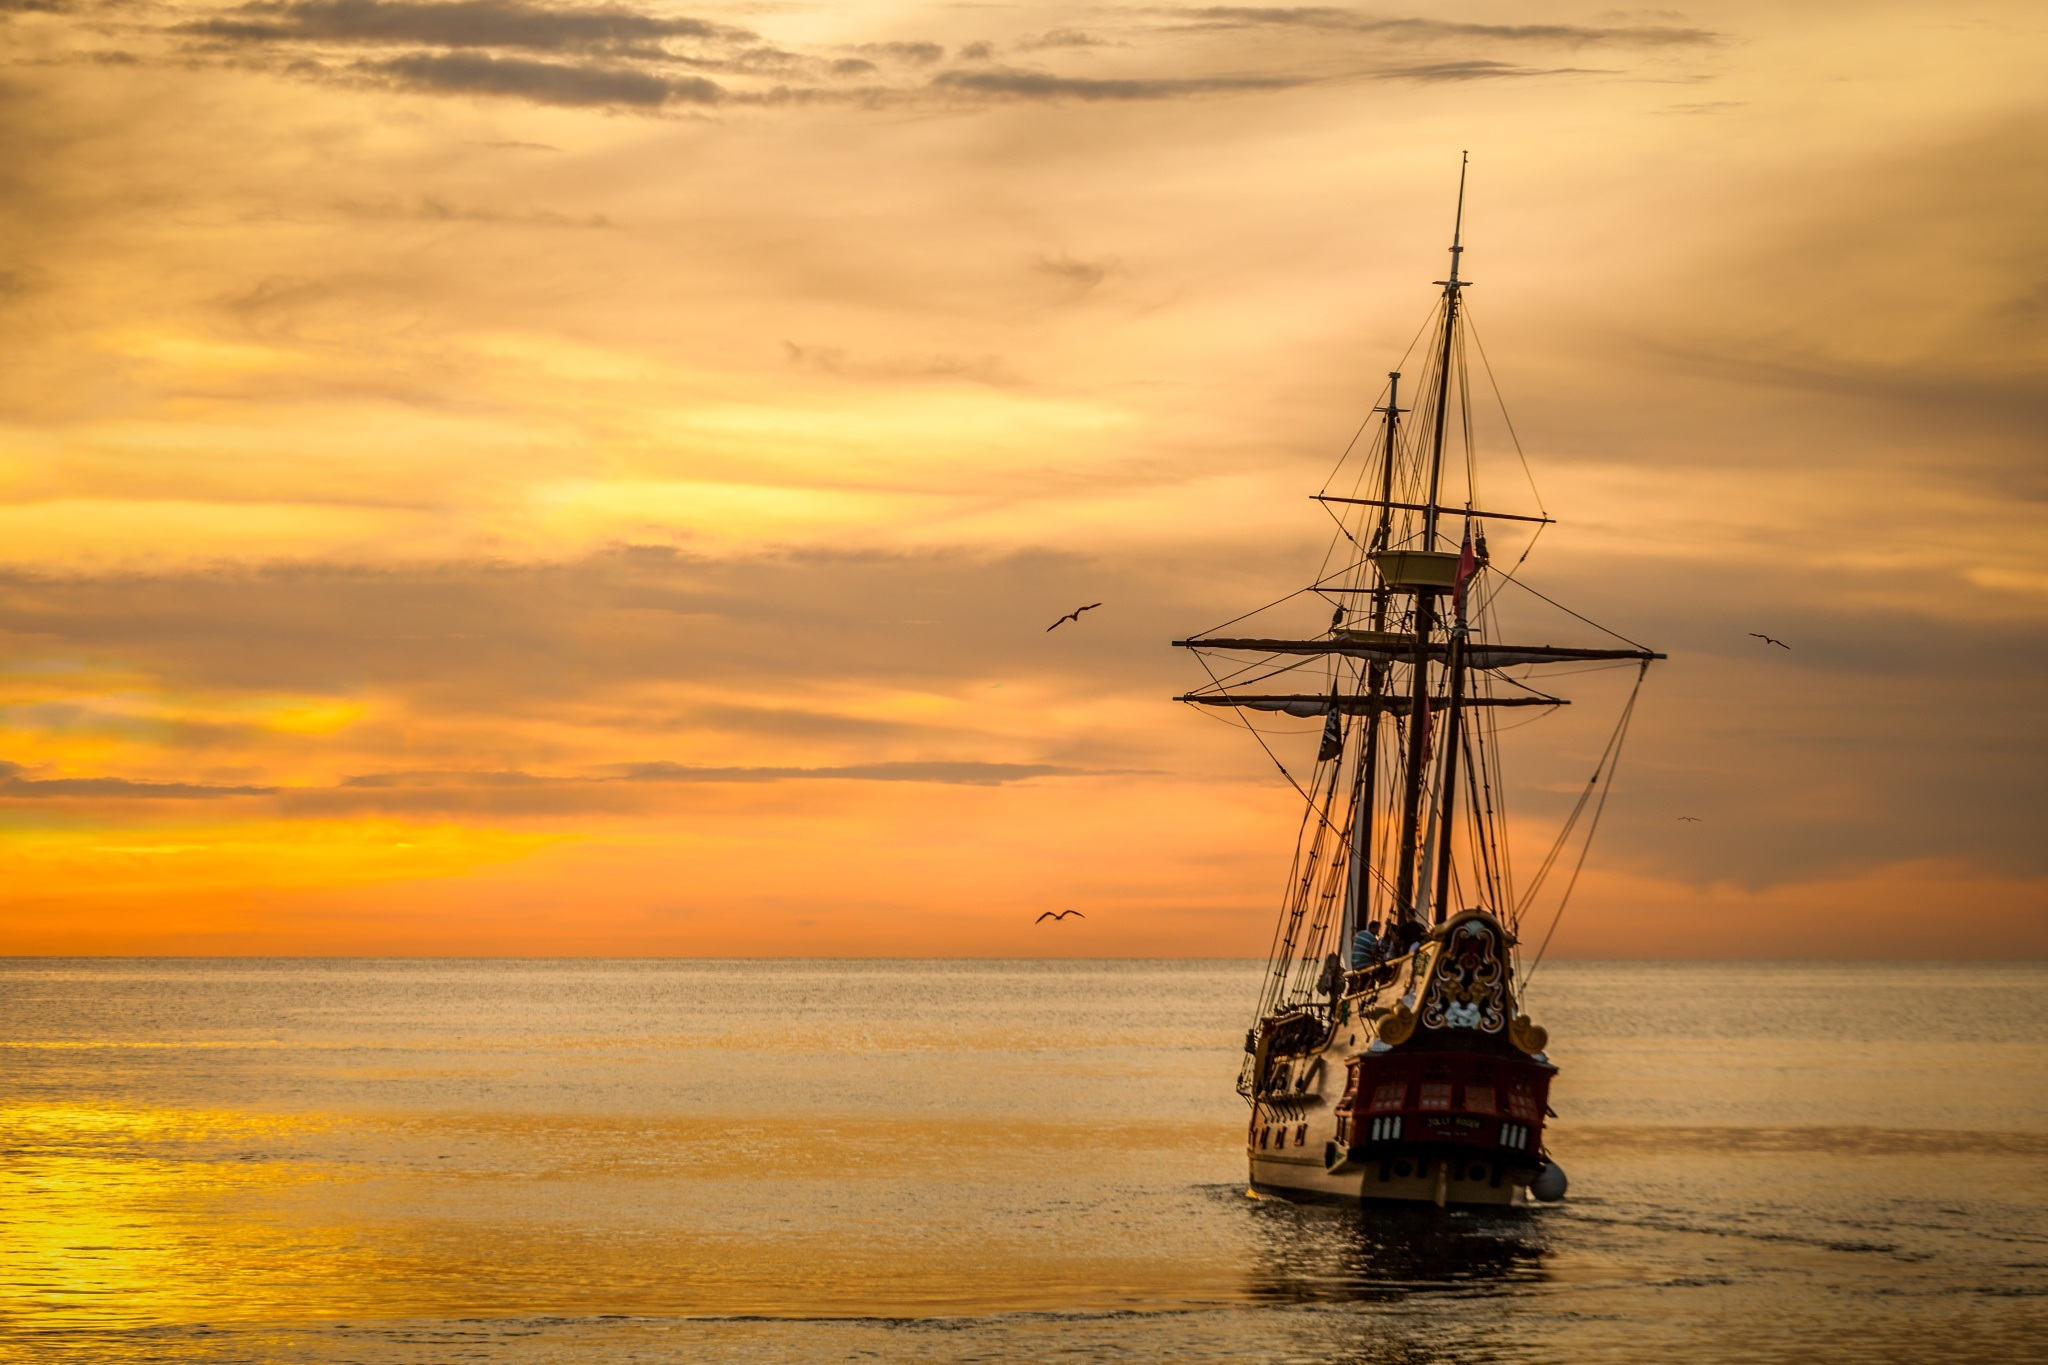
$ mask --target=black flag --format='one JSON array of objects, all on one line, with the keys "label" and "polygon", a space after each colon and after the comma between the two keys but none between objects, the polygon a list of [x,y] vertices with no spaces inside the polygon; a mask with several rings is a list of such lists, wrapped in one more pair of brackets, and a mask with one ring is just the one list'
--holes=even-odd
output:
[{"label": "black flag", "polygon": [[1344,739],[1341,717],[1333,695],[1332,702],[1325,725],[1317,758],[1318,763],[1339,757],[1343,751]]}]

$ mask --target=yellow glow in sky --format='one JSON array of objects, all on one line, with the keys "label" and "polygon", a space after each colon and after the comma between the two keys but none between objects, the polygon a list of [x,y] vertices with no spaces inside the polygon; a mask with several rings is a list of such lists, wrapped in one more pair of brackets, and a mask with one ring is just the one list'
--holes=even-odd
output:
[{"label": "yellow glow in sky", "polygon": [[[1420,10],[858,4],[808,11],[511,0],[85,4],[1,15],[0,165],[0,842],[11,860],[0,951],[1257,954],[1265,946],[1293,831],[1292,796],[1248,737],[1167,701],[1199,677],[1166,643],[1282,595],[1312,574],[1329,527],[1309,501],[1430,309],[1462,150],[1473,158],[1465,229],[1474,321],[1536,478],[1532,494],[1501,427],[1480,432],[1487,492],[1558,516],[1527,564],[1544,591],[1673,655],[1653,676],[1593,867],[1558,944],[1570,954],[1912,953],[1924,915],[1983,915],[1988,954],[2048,951],[2039,685],[2048,578],[2039,435],[2048,332],[2040,14],[2025,3],[1715,4],[1678,11],[1482,1]],[[1517,840],[1545,840],[1617,703],[1610,679],[1583,679],[1582,706],[1513,735]],[[1314,726],[1275,721],[1275,752],[1303,758]],[[1072,904],[1088,914],[1051,939],[1033,917]],[[1526,622],[1565,643],[1569,617]],[[1752,629],[1797,646],[1760,655]]]}]

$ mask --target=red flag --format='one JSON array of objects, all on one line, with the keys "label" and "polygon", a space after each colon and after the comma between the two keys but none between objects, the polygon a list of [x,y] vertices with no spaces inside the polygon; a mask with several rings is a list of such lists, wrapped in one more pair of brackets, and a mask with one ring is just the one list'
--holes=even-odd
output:
[{"label": "red flag", "polygon": [[1466,608],[1466,586],[1469,579],[1476,571],[1478,561],[1475,555],[1469,523],[1465,531],[1454,579],[1454,608],[1460,622],[1464,619]]},{"label": "red flag", "polygon": [[1420,749],[1422,762],[1426,764],[1430,760],[1432,745],[1432,711],[1428,699],[1425,695],[1422,702]]}]

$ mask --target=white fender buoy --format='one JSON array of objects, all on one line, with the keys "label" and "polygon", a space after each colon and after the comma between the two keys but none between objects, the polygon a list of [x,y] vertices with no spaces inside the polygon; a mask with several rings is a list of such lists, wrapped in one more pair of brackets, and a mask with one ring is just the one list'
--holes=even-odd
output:
[{"label": "white fender buoy", "polygon": [[1568,1180],[1560,1165],[1553,1161],[1548,1161],[1529,1186],[1530,1195],[1540,1202],[1556,1202],[1564,1198],[1568,1188]]}]

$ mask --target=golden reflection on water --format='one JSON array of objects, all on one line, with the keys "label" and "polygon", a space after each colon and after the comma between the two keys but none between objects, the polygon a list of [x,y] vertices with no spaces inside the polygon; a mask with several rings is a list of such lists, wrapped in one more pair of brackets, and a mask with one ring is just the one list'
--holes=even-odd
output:
[{"label": "golden reflection on water", "polygon": [[[1856,1342],[1865,1359],[1934,1359],[1946,1341],[2012,1360],[2048,1329],[2038,1267],[2048,1235],[2047,1045],[2013,991],[2048,988],[2048,977],[1982,971],[1981,1009],[1962,1018],[1954,994],[1910,1022],[1866,1023],[1867,972],[1557,972],[1559,1033],[1571,1041],[1552,1144],[1573,1180],[1564,1205],[1499,1213],[1371,1212],[1244,1197],[1243,1108],[1229,1088],[1242,1032],[1236,988],[1252,968],[537,964],[0,965],[11,1038],[0,1045],[0,1358],[20,1343],[28,1360],[447,1364],[454,1335],[493,1361],[749,1359],[740,1346],[783,1341],[782,1361],[877,1356],[948,1362],[999,1341],[988,1358],[1041,1359],[1086,1335],[1077,1359],[1425,1361],[1735,1359],[1758,1338],[1789,1333],[1821,1353]],[[1762,980],[1780,995],[1733,1039],[1645,1035],[1755,1003]],[[1811,1014],[1846,1037],[1821,1045],[1780,1023],[1822,989],[1839,998]],[[1885,1036],[1947,1037],[1941,1065]],[[1729,1349],[1716,1357],[1699,1346],[1730,1323]],[[804,1035],[773,1034],[796,1011]]]},{"label": "golden reflection on water", "polygon": [[235,1314],[251,1267],[274,1269],[301,1260],[301,1246],[278,1229],[236,1220],[231,1211],[318,1176],[313,1170],[261,1156],[308,1129],[309,1120],[210,1111],[19,1104],[0,1109],[0,1144],[8,1156],[0,1171],[0,1206],[6,1210],[6,1237],[0,1243],[0,1311],[13,1318],[111,1327]]},{"label": "golden reflection on water", "polygon": [[[1545,1284],[1579,1295],[1588,1310],[1610,1294],[1660,1282],[1655,1257],[1550,1246],[1541,1213],[1513,1211],[1451,1225],[1433,1210],[1380,1215],[1279,1205],[1250,1211],[1247,1243],[1203,1242],[1182,1219],[1167,1229],[1156,1212],[1118,1207],[1117,1188],[1142,1184],[1148,1169],[1208,1164],[1215,1135],[1136,1124],[826,1118],[801,1127],[754,1118],[509,1115],[295,1115],[22,1103],[0,1111],[6,1239],[0,1246],[0,1316],[49,1330],[202,1323],[619,1314],[902,1317],[991,1312],[1141,1310],[1262,1301],[1375,1301],[1418,1289],[1511,1290]],[[1894,1193],[1928,1179],[1927,1158],[1964,1162],[2007,1185],[2038,1185],[2048,1138],[1834,1129],[1687,1129],[1603,1125],[1575,1131],[1573,1158],[1683,1172],[1704,1153],[1739,1157],[1756,1188],[1811,1180],[1810,1156],[1826,1151]],[[1858,1247],[1794,1239],[1773,1251],[1787,1274],[1812,1275]],[[1061,1208],[1078,1172],[1086,1172],[1087,1210]],[[1879,1259],[1861,1272],[1879,1283],[1908,1269]],[[978,1210],[972,1221],[948,1219],[946,1201],[964,1198]],[[1569,1215],[1599,1224],[1597,1205]],[[1729,1234],[1703,1219],[1694,1233]]]},{"label": "golden reflection on water", "polygon": [[[504,1115],[297,1116],[58,1105],[0,1109],[0,1141],[10,1154],[0,1185],[9,1231],[0,1249],[0,1312],[17,1321],[99,1328],[236,1320],[628,1312],[788,1315],[910,1315],[995,1309],[1153,1308],[1242,1297],[1242,1278],[1225,1258],[1203,1268],[1135,1239],[1114,1213],[1088,1222],[1022,1197],[1012,1226],[949,1224],[932,1206],[964,1182],[985,1204],[990,1188],[1023,1187],[1050,1163],[1089,1168],[1096,1179],[1138,1178],[1147,1163],[1186,1160],[1158,1130],[1134,1125],[926,1120],[822,1120],[801,1130],[756,1119],[571,1117]],[[905,1217],[877,1221],[877,1210],[894,1204]]]}]

